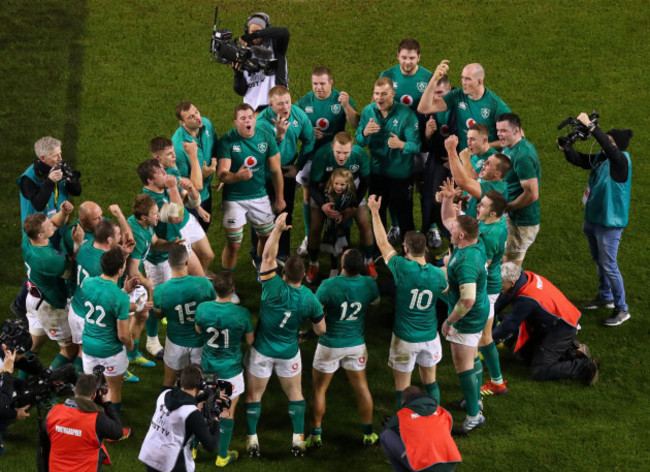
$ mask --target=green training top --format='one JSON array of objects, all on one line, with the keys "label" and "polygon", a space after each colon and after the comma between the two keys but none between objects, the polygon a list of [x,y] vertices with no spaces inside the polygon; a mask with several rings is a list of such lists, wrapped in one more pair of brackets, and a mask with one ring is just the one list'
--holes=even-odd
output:
[{"label": "green training top", "polygon": [[[323,133],[323,137],[315,141],[315,149],[317,149],[333,140],[334,135],[341,131],[345,131],[346,123],[346,116],[344,108],[338,100],[341,92],[333,88],[329,97],[321,100],[316,97],[313,91],[300,98],[297,104],[307,115],[313,127],[318,129]],[[356,105],[351,97],[349,103],[356,111]]]},{"label": "green training top", "polygon": [[322,320],[323,312],[321,304],[311,291],[305,286],[295,287],[286,282],[278,275],[274,275],[270,278],[262,281],[262,293],[259,320],[256,329],[254,346],[257,351],[268,357],[284,359],[291,359],[299,352],[298,335],[300,327],[304,321],[309,320],[314,324]]},{"label": "green training top", "polygon": [[85,309],[85,321],[82,341],[84,353],[94,357],[107,358],[116,355],[124,349],[123,343],[118,339],[117,320],[129,320],[129,296],[119,288],[115,282],[99,277],[89,277],[78,292],[80,299]]},{"label": "green training top", "polygon": [[470,126],[476,123],[484,124],[489,129],[489,134],[488,138],[491,143],[497,139],[496,128],[496,121],[499,115],[511,112],[510,108],[494,93],[485,86],[485,91],[482,97],[477,100],[472,100],[469,96],[464,93],[462,88],[453,89],[443,97],[448,109],[456,108],[459,145],[461,150],[467,147],[467,133]]},{"label": "green training top", "polygon": [[[357,143],[361,146],[369,148],[371,159],[371,173],[398,179],[410,178],[413,170],[413,154],[419,152],[421,143],[418,128],[418,121],[414,112],[409,107],[395,102],[384,119],[375,102],[364,108],[360,120],[356,133]],[[362,133],[371,118],[382,127],[379,131],[366,137]],[[388,148],[388,141],[393,133],[406,144],[403,150]]]},{"label": "green training top", "polygon": [[480,240],[483,244],[485,249],[487,261],[491,261],[488,266],[487,287],[487,295],[499,294],[502,288],[501,271],[501,263],[505,248],[507,236],[507,227],[505,217],[502,216],[500,220],[492,224],[487,225],[484,221],[479,221]]},{"label": "green training top", "polygon": [[62,277],[66,271],[67,265],[65,256],[54,250],[50,243],[46,246],[34,246],[28,238],[25,238],[26,241],[22,244],[22,252],[28,280],[34,284],[39,290],[46,301],[55,308],[62,309],[66,308],[67,296],[67,289],[65,279]]},{"label": "green training top", "polygon": [[471,283],[476,283],[476,297],[474,305],[460,320],[452,325],[461,333],[477,333],[482,331],[489,314],[489,301],[487,297],[487,261],[484,245],[480,242],[461,249],[456,247],[448,264],[447,275],[449,284],[448,301],[448,313],[451,314],[460,297],[460,285]]},{"label": "green training top", "polygon": [[203,342],[202,363],[201,367],[204,372],[218,372],[220,378],[225,379],[234,377],[242,372],[242,353],[241,344],[246,334],[253,332],[251,313],[246,309],[230,302],[224,303],[213,301],[208,301],[200,304],[196,310],[195,323],[201,330],[201,335]]},{"label": "green training top", "polygon": [[[503,148],[502,152],[511,159],[511,168],[504,180],[507,184],[508,188],[507,198],[509,203],[514,200],[523,193],[523,189],[520,184],[520,181],[536,178],[539,187],[541,183],[541,168],[538,154],[535,148],[526,138],[522,138],[517,144],[510,148]],[[516,226],[530,226],[540,224],[540,218],[539,199],[524,208],[508,212],[508,216]]]},{"label": "green training top", "polygon": [[228,201],[236,201],[256,199],[267,195],[265,185],[266,181],[265,170],[268,165],[268,159],[280,153],[273,133],[261,128],[256,128],[254,136],[250,138],[243,138],[234,127],[224,135],[219,142],[219,159],[231,159],[230,172],[235,173],[244,165],[252,171],[253,177],[247,180],[224,185],[223,200]]},{"label": "green training top", "polygon": [[376,283],[372,277],[366,276],[349,277],[344,275],[340,275],[323,281],[316,292],[316,296],[324,308],[327,329],[326,333],[319,337],[319,344],[332,348],[341,348],[357,346],[364,343],[364,323],[366,311],[369,305],[379,297],[379,291]]},{"label": "green training top", "polygon": [[167,336],[176,345],[195,348],[203,346],[203,341],[201,335],[195,331],[195,313],[199,304],[206,301],[216,300],[216,293],[208,278],[188,275],[182,277],[175,277],[156,287],[153,296],[154,308],[162,311],[163,315],[167,320]]},{"label": "green training top", "polygon": [[[190,179],[191,171],[190,159],[183,147],[183,142],[193,142],[197,143],[197,152],[199,165],[202,170],[204,162],[208,166],[210,166],[212,157],[216,157],[217,141],[217,135],[210,120],[202,116],[203,125],[200,129],[197,138],[192,137],[181,125],[172,136],[172,140],[177,158],[176,162],[179,175]],[[200,192],[201,199],[204,200],[208,199],[210,195],[210,187],[214,174],[203,179],[203,188]]]},{"label": "green training top", "polygon": [[427,69],[418,65],[417,71],[412,76],[407,76],[402,73],[399,64],[398,64],[380,73],[380,77],[389,77],[393,82],[393,88],[395,92],[395,100],[409,107],[415,112],[420,101],[422,95],[433,74]]},{"label": "green training top", "polygon": [[401,256],[393,255],[388,261],[387,265],[394,277],[396,286],[395,307],[395,317],[393,332],[397,337],[407,342],[413,343],[431,341],[435,339],[437,335],[436,301],[447,286],[444,273],[441,269],[430,264],[421,265],[416,261],[405,258]]}]

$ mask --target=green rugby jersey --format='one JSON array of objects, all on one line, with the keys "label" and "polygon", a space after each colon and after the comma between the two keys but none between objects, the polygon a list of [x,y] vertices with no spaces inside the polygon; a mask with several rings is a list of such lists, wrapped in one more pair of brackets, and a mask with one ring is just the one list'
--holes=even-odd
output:
[{"label": "green rugby jersey", "polygon": [[49,241],[47,246],[34,246],[27,237],[24,242],[21,246],[28,280],[37,286],[43,297],[49,304],[56,308],[63,309],[66,307],[67,297],[67,290],[66,281],[62,278],[67,268],[66,257],[54,250]]},{"label": "green rugby jersey", "polygon": [[484,163],[489,157],[497,152],[496,150],[490,147],[485,153],[478,155],[472,155],[470,158],[470,162],[474,170],[477,174],[481,172]]},{"label": "green rugby jersey", "polygon": [[326,333],[319,337],[319,344],[332,348],[341,348],[357,346],[364,343],[364,323],[366,311],[371,302],[379,298],[379,291],[376,283],[372,277],[366,276],[349,277],[344,275],[340,275],[336,277],[327,279],[323,281],[316,292],[316,296],[324,308],[327,329]]},{"label": "green rugby jersey", "polygon": [[201,336],[203,341],[202,362],[201,368],[205,372],[218,372],[220,378],[225,379],[234,377],[242,372],[242,353],[241,344],[247,334],[253,332],[251,314],[246,308],[236,305],[230,302],[224,303],[213,301],[205,301],[198,306],[195,316],[195,323],[201,330]]},{"label": "green rugby jersey", "polygon": [[243,164],[250,169],[253,175],[251,179],[230,184],[225,184],[223,191],[223,201],[235,201],[256,199],[267,195],[265,185],[266,179],[265,170],[268,165],[268,159],[280,153],[273,133],[260,128],[256,128],[254,136],[250,138],[243,138],[234,127],[224,135],[219,142],[219,159],[230,159],[231,163],[229,171],[236,174]]},{"label": "green rugby jersey", "polygon": [[460,320],[452,325],[461,333],[479,333],[485,325],[489,312],[489,301],[487,297],[487,260],[483,244],[479,242],[461,249],[456,246],[447,267],[447,276],[449,285],[448,300],[448,313],[451,314],[460,297],[460,285],[471,283],[476,283],[476,297],[474,305]]},{"label": "green rugby jersey", "polygon": [[[176,163],[179,174],[183,177],[190,178],[191,170],[190,160],[183,146],[183,142],[193,142],[197,143],[197,152],[200,169],[202,169],[204,163],[210,167],[212,157],[216,157],[217,141],[218,143],[217,135],[210,120],[202,116],[203,127],[202,125],[196,138],[192,137],[181,125],[172,136],[172,140],[177,158]],[[210,195],[210,187],[214,174],[203,179],[203,188],[200,192],[201,199],[204,200],[208,199]],[[166,172],[173,175],[170,171]]]},{"label": "green rugby jersey", "polygon": [[77,279],[76,291],[82,285],[84,280],[89,277],[96,277],[102,274],[102,270],[100,260],[102,256],[106,251],[94,247],[93,243],[84,243],[78,251],[76,259],[77,267],[76,271]]},{"label": "green rugby jersey", "polygon": [[[301,156],[307,157],[313,152],[315,141],[315,133],[310,121],[304,111],[295,105],[292,105],[290,115],[288,119],[289,125],[283,139],[279,144],[279,148],[282,166],[291,165],[297,165],[301,168],[304,163],[302,158],[296,164],[296,158],[298,154],[298,141],[302,141]],[[275,137],[276,131],[275,125],[272,120],[277,120],[277,116],[271,107],[267,107],[258,115],[257,119],[256,128],[260,128],[265,130]],[[267,165],[266,178],[270,179],[270,173]]]},{"label": "green rugby jersey", "polygon": [[[536,178],[538,183],[538,188],[541,183],[541,167],[538,154],[535,148],[527,139],[522,137],[520,141],[511,148],[503,148],[502,152],[511,159],[511,168],[504,180],[507,184],[508,188],[508,202],[511,202],[524,192],[520,184],[520,181]],[[509,212],[508,216],[516,226],[530,226],[540,224],[540,219],[539,200],[538,200],[523,208]]]},{"label": "green rugby jersey", "polygon": [[[154,233],[160,238],[171,241],[182,237],[180,230],[186,225],[189,220],[189,212],[184,209],[183,216],[183,221],[179,224],[166,223],[160,220],[154,229]],[[143,193],[151,196],[156,203],[159,210],[166,204],[170,204],[168,188],[161,192],[155,192],[143,187],[142,192]],[[154,264],[158,264],[167,260],[168,254],[167,252],[161,252],[150,249],[149,253],[145,259]]]},{"label": "green rugby jersey", "polygon": [[195,331],[195,313],[200,303],[216,299],[216,293],[209,279],[202,277],[186,275],[182,277],[175,277],[160,285],[155,288],[153,296],[154,309],[161,310],[167,321],[167,336],[176,345],[187,347],[200,347],[204,345],[201,335]]},{"label": "green rugby jersey", "polygon": [[[333,140],[334,135],[341,131],[345,131],[346,123],[346,116],[344,108],[339,101],[340,91],[332,88],[330,96],[325,99],[318,99],[312,91],[299,99],[297,106],[305,112],[313,127],[318,129],[323,133],[323,137],[315,141],[315,149],[317,149]],[[356,104],[351,97],[349,103],[356,111]]]},{"label": "green rugby jersey", "polygon": [[405,75],[401,72],[400,65],[398,64],[382,72],[379,77],[387,77],[391,79],[393,83],[393,88],[395,92],[395,101],[403,104],[411,108],[414,112],[416,111],[422,95],[433,74],[427,69],[419,65],[415,74],[409,76]]},{"label": "green rugby jersey", "polygon": [[144,261],[147,257],[151,249],[152,241],[154,234],[154,228],[150,226],[145,228],[138,222],[134,215],[131,215],[127,221],[132,230],[135,242],[135,247],[131,253],[130,257],[137,260]]},{"label": "green rugby jersey", "polygon": [[467,147],[467,133],[470,126],[476,123],[484,124],[489,129],[489,136],[488,138],[490,142],[497,140],[496,127],[496,121],[498,116],[504,113],[511,112],[510,108],[495,94],[486,87],[482,97],[478,100],[472,100],[469,96],[464,93],[462,88],[453,89],[443,97],[448,109],[456,108],[457,121],[459,144],[461,150]]},{"label": "green rugby jersey", "polygon": [[355,180],[361,177],[367,177],[370,173],[370,166],[368,156],[366,152],[361,146],[354,144],[350,155],[344,164],[341,167],[337,162],[331,146],[327,146],[321,147],[314,155],[310,175],[310,181],[319,182],[324,187],[328,181],[332,172],[338,168],[342,168],[350,170]]},{"label": "green rugby jersey", "polygon": [[402,340],[412,343],[423,342],[434,340],[437,335],[436,301],[445,289],[447,285],[444,273],[441,269],[430,264],[421,265],[416,261],[407,259],[401,256],[393,255],[388,261],[387,265],[394,277],[396,286],[395,307],[395,319],[393,329],[393,333]]},{"label": "green rugby jersey", "polygon": [[[79,224],[80,220],[78,219],[73,222],[64,226],[59,229],[59,232],[61,236],[61,249],[65,255],[72,255],[74,252],[74,242],[72,238],[72,228]],[[94,244],[94,239],[95,237],[94,232],[88,232],[84,230],[84,237],[82,243],[90,242],[90,244]],[[109,218],[104,217],[103,220],[109,220]]]},{"label": "green rugby jersey", "polygon": [[[413,167],[413,154],[419,152],[421,143],[418,129],[419,125],[415,113],[408,107],[399,103],[394,103],[385,118],[378,109],[376,103],[372,103],[364,108],[361,115],[360,122],[356,132],[357,143],[361,146],[369,148],[371,159],[370,165],[371,173],[398,179],[408,178],[412,175]],[[382,127],[379,132],[363,137],[363,131],[371,118]],[[388,141],[393,133],[406,144],[403,150],[388,148]]]},{"label": "green rugby jersey", "polygon": [[78,292],[85,311],[84,317],[85,321],[82,339],[84,353],[95,357],[104,358],[114,356],[123,350],[124,346],[118,337],[117,320],[129,320],[129,296],[118,288],[117,284],[110,280],[106,280],[100,276],[87,278]]},{"label": "green rugby jersey", "polygon": [[312,292],[305,286],[295,287],[286,282],[278,275],[274,275],[270,278],[262,281],[262,294],[259,319],[256,329],[254,346],[257,351],[268,357],[284,359],[291,359],[299,352],[298,335],[300,328],[304,321],[309,320],[314,324],[322,320],[323,312],[321,304]]},{"label": "green rugby jersey", "polygon": [[[507,184],[503,180],[495,181],[485,181],[480,178],[476,180],[479,182],[481,189],[481,199],[490,190],[494,190],[502,194],[507,198]],[[477,205],[479,200],[470,195],[467,204],[466,214],[476,219],[477,213]]]},{"label": "green rugby jersey", "polygon": [[487,287],[487,295],[499,294],[502,288],[501,271],[501,263],[505,248],[506,241],[508,233],[505,218],[502,216],[500,220],[492,224],[487,225],[484,221],[479,221],[480,240],[483,244],[485,249],[487,261],[491,261],[488,266]]}]

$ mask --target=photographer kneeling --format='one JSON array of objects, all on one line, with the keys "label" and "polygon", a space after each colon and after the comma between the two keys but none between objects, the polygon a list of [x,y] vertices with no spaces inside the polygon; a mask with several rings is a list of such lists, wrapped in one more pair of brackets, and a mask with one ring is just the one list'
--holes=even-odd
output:
[{"label": "photographer kneeling", "polygon": [[[617,258],[618,248],[623,230],[628,222],[631,191],[631,177],[632,167],[629,153],[625,151],[633,134],[631,130],[612,129],[605,133],[599,128],[596,119],[598,115],[594,112],[591,118],[582,112],[577,118],[576,131],[565,138],[558,138],[558,146],[565,154],[567,161],[574,165],[591,171],[583,198],[585,209],[583,231],[588,240],[592,258],[597,265],[599,284],[597,297],[583,305],[583,309],[613,308],[612,314],[603,323],[606,327],[618,326],[630,318],[626,301],[623,279],[618,267]],[[576,139],[587,139],[590,133],[603,149],[594,155],[580,153],[571,146]]]},{"label": "photographer kneeling", "polygon": [[[157,399],[155,412],[148,432],[143,442],[138,459],[145,463],[149,472],[182,472],[195,470],[191,449],[191,444],[194,437],[207,450],[211,452],[217,449],[220,437],[218,416],[219,410],[210,397],[201,411],[196,405],[204,395],[198,396],[202,383],[202,370],[197,364],[191,364],[181,371],[179,388],[164,391]],[[223,394],[219,399],[224,400]]]},{"label": "photographer kneeling", "polygon": [[0,365],[0,456],[4,454],[5,448],[2,436],[14,420],[22,420],[29,416],[27,410],[30,405],[23,406],[22,408],[16,408],[13,406],[14,384],[14,379],[12,376],[17,355],[15,351],[9,350],[3,342],[2,347],[4,358],[2,365]]},{"label": "photographer kneeling", "polygon": [[73,398],[66,399],[65,403],[54,406],[46,417],[41,434],[41,455],[43,462],[38,471],[61,472],[73,470],[80,472],[100,471],[102,464],[110,464],[108,454],[102,442],[103,439],[119,440],[123,434],[122,424],[117,414],[111,405],[107,388],[100,386],[97,375],[83,374],[78,379],[75,385]]}]

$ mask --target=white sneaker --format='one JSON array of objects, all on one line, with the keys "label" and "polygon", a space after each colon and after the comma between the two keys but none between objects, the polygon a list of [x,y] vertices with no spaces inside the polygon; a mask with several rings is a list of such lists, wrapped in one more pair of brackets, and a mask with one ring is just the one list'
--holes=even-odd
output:
[{"label": "white sneaker", "polygon": [[308,239],[309,238],[305,237],[302,242],[297,251],[297,254],[304,257],[308,255],[307,245]]},{"label": "white sneaker", "polygon": [[306,443],[304,439],[304,434],[293,434],[292,439],[292,444],[291,451],[294,456],[304,456],[307,449]]},{"label": "white sneaker", "polygon": [[250,457],[260,457],[260,453],[259,442],[257,434],[252,435],[248,435],[246,439],[246,448],[247,452]]},{"label": "white sneaker", "polygon": [[152,337],[147,336],[146,346],[146,350],[157,359],[160,360],[163,358],[164,352],[164,348],[161,344],[157,335]]}]

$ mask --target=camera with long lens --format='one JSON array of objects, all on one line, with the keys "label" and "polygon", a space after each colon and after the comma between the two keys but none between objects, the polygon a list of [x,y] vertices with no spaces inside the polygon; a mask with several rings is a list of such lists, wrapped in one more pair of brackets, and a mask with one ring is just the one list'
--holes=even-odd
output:
[{"label": "camera with long lens", "polygon": [[95,365],[93,369],[93,374],[97,380],[97,386],[95,400],[96,403],[101,404],[103,396],[108,393],[108,388],[104,374],[105,367],[101,365]]},{"label": "camera with long lens", "polygon": [[3,322],[0,334],[0,344],[4,344],[9,351],[14,351],[18,354],[24,354],[32,348],[32,339],[27,327],[21,321],[8,319]]},{"label": "camera with long lens", "polygon": [[599,115],[596,110],[593,110],[591,115],[589,116],[590,122],[589,126],[586,126],[575,118],[573,117],[569,117],[558,125],[556,129],[560,130],[570,125],[573,128],[567,136],[558,138],[558,143],[561,148],[566,149],[574,144],[578,140],[586,141],[591,136],[590,127],[597,125],[597,122]]},{"label": "camera with long lens", "polygon": [[27,405],[38,406],[50,402],[53,398],[61,396],[69,396],[73,391],[76,380],[76,373],[73,364],[68,364],[56,370],[45,369],[40,375],[30,378],[26,387],[19,392],[14,392],[11,405],[13,409],[23,407]]},{"label": "camera with long lens", "polygon": [[238,70],[253,73],[262,71],[264,75],[271,76],[277,72],[277,60],[272,58],[272,51],[265,47],[260,45],[256,45],[249,47],[241,45],[236,41],[240,38],[233,38],[232,30],[220,29],[217,28],[218,9],[218,5],[215,9],[214,23],[210,49],[211,54],[217,62],[235,66]]},{"label": "camera with long lens", "polygon": [[[202,380],[198,389],[202,392],[195,398],[198,403],[203,402],[202,413],[210,427],[214,424],[215,420],[220,414],[223,409],[229,409],[231,405],[231,399],[233,387],[230,382],[218,378],[218,373],[214,372],[203,372]],[[222,391],[228,398],[224,400],[220,398]]]}]

